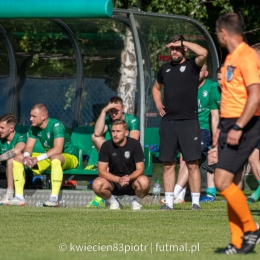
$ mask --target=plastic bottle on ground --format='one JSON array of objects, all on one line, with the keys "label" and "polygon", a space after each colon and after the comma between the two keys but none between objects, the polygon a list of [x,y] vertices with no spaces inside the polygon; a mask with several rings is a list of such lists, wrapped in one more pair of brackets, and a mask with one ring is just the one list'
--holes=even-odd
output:
[{"label": "plastic bottle on ground", "polygon": [[162,204],[160,202],[160,192],[161,194],[160,180],[156,180],[156,181],[153,187],[152,192],[152,198],[151,205],[158,205]]}]

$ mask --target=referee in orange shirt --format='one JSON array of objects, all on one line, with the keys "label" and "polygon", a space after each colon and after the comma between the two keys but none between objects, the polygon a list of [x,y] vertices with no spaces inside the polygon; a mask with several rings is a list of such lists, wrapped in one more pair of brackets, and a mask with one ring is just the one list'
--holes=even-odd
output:
[{"label": "referee in orange shirt", "polygon": [[240,17],[235,13],[227,13],[220,16],[216,23],[216,30],[219,42],[221,46],[227,48],[229,53],[221,70],[222,77],[221,82],[222,90],[221,97],[220,118],[219,128],[213,139],[213,145],[218,145],[218,161],[215,173],[215,183],[222,196],[226,199],[228,208],[228,216],[231,235],[231,243],[222,252],[226,254],[244,254],[252,252],[257,244],[260,242],[260,231],[259,226],[253,219],[244,194],[237,185],[241,179],[241,175],[237,174],[241,169],[260,139],[260,125],[259,121],[260,111],[258,107],[260,102],[260,62],[257,53],[243,41],[243,24]]}]

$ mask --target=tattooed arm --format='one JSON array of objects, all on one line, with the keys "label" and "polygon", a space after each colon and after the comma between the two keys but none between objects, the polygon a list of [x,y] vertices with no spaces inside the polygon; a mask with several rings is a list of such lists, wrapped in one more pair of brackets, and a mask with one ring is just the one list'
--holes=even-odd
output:
[{"label": "tattooed arm", "polygon": [[15,152],[13,148],[12,150],[10,150],[1,155],[0,156],[0,161],[5,161],[15,157]]},{"label": "tattooed arm", "polygon": [[15,157],[17,155],[21,153],[22,153],[22,152],[25,147],[25,143],[21,142],[17,144],[16,145],[13,149],[12,149],[8,151],[1,155],[0,156],[0,161],[5,161]]}]

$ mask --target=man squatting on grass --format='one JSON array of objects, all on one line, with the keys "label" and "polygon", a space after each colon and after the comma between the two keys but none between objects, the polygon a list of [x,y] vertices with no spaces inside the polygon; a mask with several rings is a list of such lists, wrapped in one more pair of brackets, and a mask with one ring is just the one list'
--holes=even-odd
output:
[{"label": "man squatting on grass", "polygon": [[144,175],[144,163],[145,157],[140,142],[128,136],[128,126],[124,120],[114,120],[112,123],[112,131],[111,129],[112,139],[105,142],[103,144],[100,151],[98,165],[98,169],[99,177],[95,179],[92,186],[95,193],[99,196],[107,201],[110,205],[110,210],[117,210],[123,207],[114,196],[115,195],[119,196],[126,195],[134,196],[131,205],[133,210],[140,210],[141,207],[140,200],[148,194],[150,187],[150,182],[147,176]]},{"label": "man squatting on grass", "polygon": [[[100,149],[103,143],[106,141],[104,136],[108,131],[111,136],[111,123],[115,120],[119,119],[123,120],[127,123],[129,136],[134,139],[139,140],[140,136],[140,127],[139,118],[138,118],[131,114],[124,113],[124,109],[123,100],[118,96],[114,96],[109,99],[108,103],[102,110],[95,124],[94,133],[92,136],[92,140],[95,147],[98,153],[100,152]],[[100,198],[99,196],[95,196],[93,200],[86,206],[87,208],[96,207],[104,207],[105,205],[104,199]]]}]

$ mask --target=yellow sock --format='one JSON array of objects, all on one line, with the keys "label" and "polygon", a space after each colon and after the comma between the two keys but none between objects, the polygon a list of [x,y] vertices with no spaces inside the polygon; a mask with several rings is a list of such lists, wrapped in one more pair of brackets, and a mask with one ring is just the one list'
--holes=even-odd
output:
[{"label": "yellow sock", "polygon": [[15,194],[23,195],[24,191],[25,179],[25,173],[23,164],[18,162],[14,160],[13,161],[13,175],[15,190]]},{"label": "yellow sock", "polygon": [[53,195],[57,195],[58,197],[60,189],[63,177],[63,173],[61,165],[61,161],[57,159],[55,159],[51,161],[51,175],[52,193]]}]

